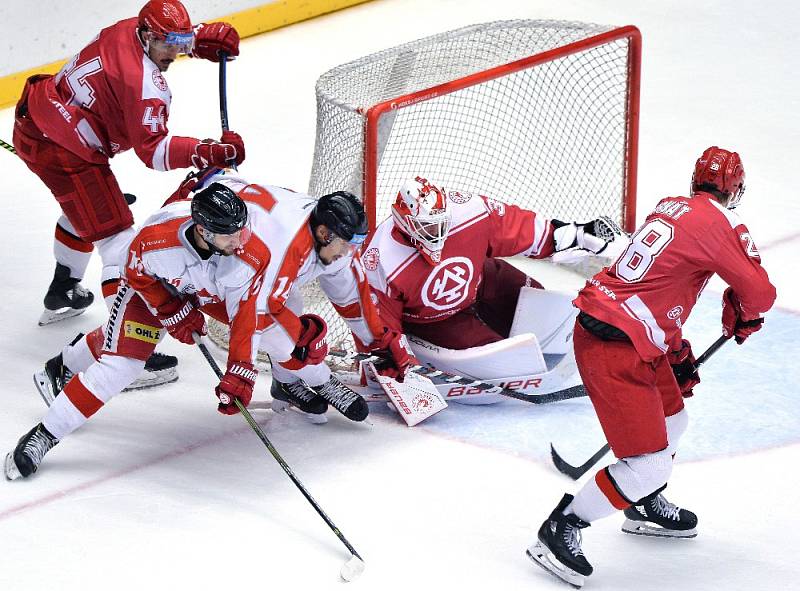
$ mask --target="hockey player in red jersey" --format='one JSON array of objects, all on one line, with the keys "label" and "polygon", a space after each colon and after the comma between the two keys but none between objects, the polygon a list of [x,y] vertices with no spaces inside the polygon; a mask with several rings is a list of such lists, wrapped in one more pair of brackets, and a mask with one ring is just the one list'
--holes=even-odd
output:
[{"label": "hockey player in red jersey", "polygon": [[133,236],[133,215],[109,165],[110,157],[132,148],[147,167],[162,171],[186,167],[225,166],[230,162],[241,163],[245,156],[243,141],[234,131],[224,132],[220,141],[170,135],[167,126],[172,95],[163,74],[181,53],[219,62],[221,51],[232,57],[238,55],[239,35],[229,23],[203,24],[193,27],[185,7],[177,0],[152,0],[146,3],[138,15],[105,28],[55,75],[34,75],[28,80],[16,108],[13,142],[18,154],[54,195],[62,210],[55,232],[56,271],[43,302],[45,309],[39,322],[40,326],[82,313],[93,301],[93,294],[80,284],[93,249],[97,248],[104,265],[102,290],[107,297],[116,293],[117,271],[125,246]]},{"label": "hockey player in red jersey", "polygon": [[538,540],[527,550],[530,557],[554,575],[577,587],[593,570],[581,550],[580,530],[622,509],[627,517],[622,530],[628,533],[670,537],[695,537],[697,515],[668,502],[662,493],[670,477],[678,441],[689,423],[683,400],[700,381],[689,342],[682,338],[682,328],[707,281],[716,273],[730,286],[723,292],[722,333],[740,343],[762,327],[763,315],[774,303],[776,292],[760,262],[760,256],[747,228],[733,211],[743,195],[745,174],[739,154],[713,146],[704,151],[696,163],[689,197],[670,197],[663,199],[640,227],[616,263],[591,278],[574,302],[580,311],[575,325],[574,346],[579,370],[606,437],[618,461],[600,471],[573,496],[566,494],[538,531]]},{"label": "hockey player in red jersey", "polygon": [[545,219],[542,215],[480,195],[441,188],[418,176],[402,184],[392,208],[392,217],[380,223],[362,247],[361,257],[371,286],[378,300],[382,319],[394,330],[417,336],[433,344],[452,349],[465,349],[495,342],[508,337],[521,288],[525,286],[542,287],[537,281],[498,257],[521,255],[542,259],[567,249],[580,249],[595,254],[604,252],[609,238],[596,235],[596,221],[583,224]]},{"label": "hockey player in red jersey", "polygon": [[5,473],[9,479],[28,476],[37,470],[43,456],[61,439],[82,425],[133,379],[165,332],[185,344],[194,344],[193,333],[206,334],[204,312],[231,326],[227,370],[216,389],[221,414],[237,414],[234,397],[249,405],[258,373],[254,362],[259,349],[271,355],[273,377],[271,394],[278,408],[289,404],[321,419],[329,404],[351,420],[363,421],[369,412],[366,401],[335,378],[326,364],[326,321],[314,314],[303,314],[300,287],[315,278],[337,309],[341,310],[350,329],[391,362],[400,378],[411,360],[397,345],[401,335],[390,335],[381,322],[350,241],[363,240],[367,220],[359,201],[349,193],[337,192],[315,199],[277,187],[250,184],[237,177],[219,173],[204,178],[191,199],[179,199],[166,205],[147,220],[129,246],[124,280],[118,289],[108,323],[48,362],[36,384],[50,408],[40,424],[23,436],[15,450],[6,456]]}]

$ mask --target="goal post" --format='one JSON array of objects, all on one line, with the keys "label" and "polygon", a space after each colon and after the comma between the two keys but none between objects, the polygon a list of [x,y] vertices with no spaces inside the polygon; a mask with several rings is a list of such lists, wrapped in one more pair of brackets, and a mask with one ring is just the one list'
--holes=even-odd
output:
[{"label": "goal post", "polygon": [[581,220],[608,214],[629,231],[635,227],[635,214],[641,38],[636,26],[615,27],[574,22],[517,20],[474,25],[391,48],[337,67],[322,75],[317,84],[317,136],[309,193],[317,196],[336,190],[348,189],[363,198],[372,228],[386,217],[401,182],[418,174],[448,189],[472,191],[532,209],[550,217]]}]

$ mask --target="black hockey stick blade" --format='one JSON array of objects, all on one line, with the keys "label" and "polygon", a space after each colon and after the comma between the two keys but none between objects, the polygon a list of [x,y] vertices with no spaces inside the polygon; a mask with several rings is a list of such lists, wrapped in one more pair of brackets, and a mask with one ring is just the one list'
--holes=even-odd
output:
[{"label": "black hockey stick blade", "polygon": [[610,446],[606,444],[600,449],[586,462],[579,466],[573,466],[565,461],[557,452],[551,442],[551,454],[552,460],[556,468],[562,473],[568,476],[574,480],[578,480],[582,476],[589,470],[610,450]]}]

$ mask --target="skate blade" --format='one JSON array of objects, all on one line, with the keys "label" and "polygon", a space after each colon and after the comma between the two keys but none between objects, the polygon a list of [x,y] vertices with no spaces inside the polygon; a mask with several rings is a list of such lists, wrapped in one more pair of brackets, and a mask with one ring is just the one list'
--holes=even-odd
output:
[{"label": "skate blade", "polygon": [[536,564],[558,579],[576,589],[582,588],[586,577],[562,564],[555,558],[547,547],[539,541],[538,542],[526,550],[527,556]]},{"label": "skate blade", "polygon": [[42,370],[33,374],[33,380],[38,392],[47,406],[50,407],[55,397],[55,393],[53,391],[51,382],[47,375],[45,370]]},{"label": "skate blade", "polygon": [[328,420],[326,414],[315,414],[307,413],[301,410],[287,402],[273,399],[271,406],[272,410],[277,413],[281,413],[290,410],[299,414],[312,424],[325,424]]},{"label": "skate blade", "polygon": [[154,371],[148,371],[144,370],[135,381],[122,391],[132,391],[152,388],[161,385],[176,382],[179,377],[177,368],[172,368]]},{"label": "skate blade", "polygon": [[55,323],[74,317],[83,313],[88,309],[88,305],[86,308],[77,309],[73,308],[63,308],[59,310],[51,310],[45,309],[40,316],[38,323],[39,326],[43,326]]},{"label": "skate blade", "polygon": [[666,538],[693,538],[697,536],[697,528],[685,530],[676,530],[663,528],[658,526],[643,522],[626,519],[621,528],[624,533],[644,536]]},{"label": "skate blade", "polygon": [[9,452],[6,456],[4,464],[4,470],[5,478],[10,481],[15,480],[22,477],[22,475],[19,471],[13,459],[13,452]]}]

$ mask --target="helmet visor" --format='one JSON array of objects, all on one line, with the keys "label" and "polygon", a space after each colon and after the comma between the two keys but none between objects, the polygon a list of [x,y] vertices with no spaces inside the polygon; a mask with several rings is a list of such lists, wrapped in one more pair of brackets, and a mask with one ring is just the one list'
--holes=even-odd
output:
[{"label": "helmet visor", "polygon": [[195,37],[193,32],[182,33],[178,32],[171,32],[166,34],[151,32],[153,41],[164,46],[164,48],[176,49],[179,54],[189,54],[193,50]]}]

